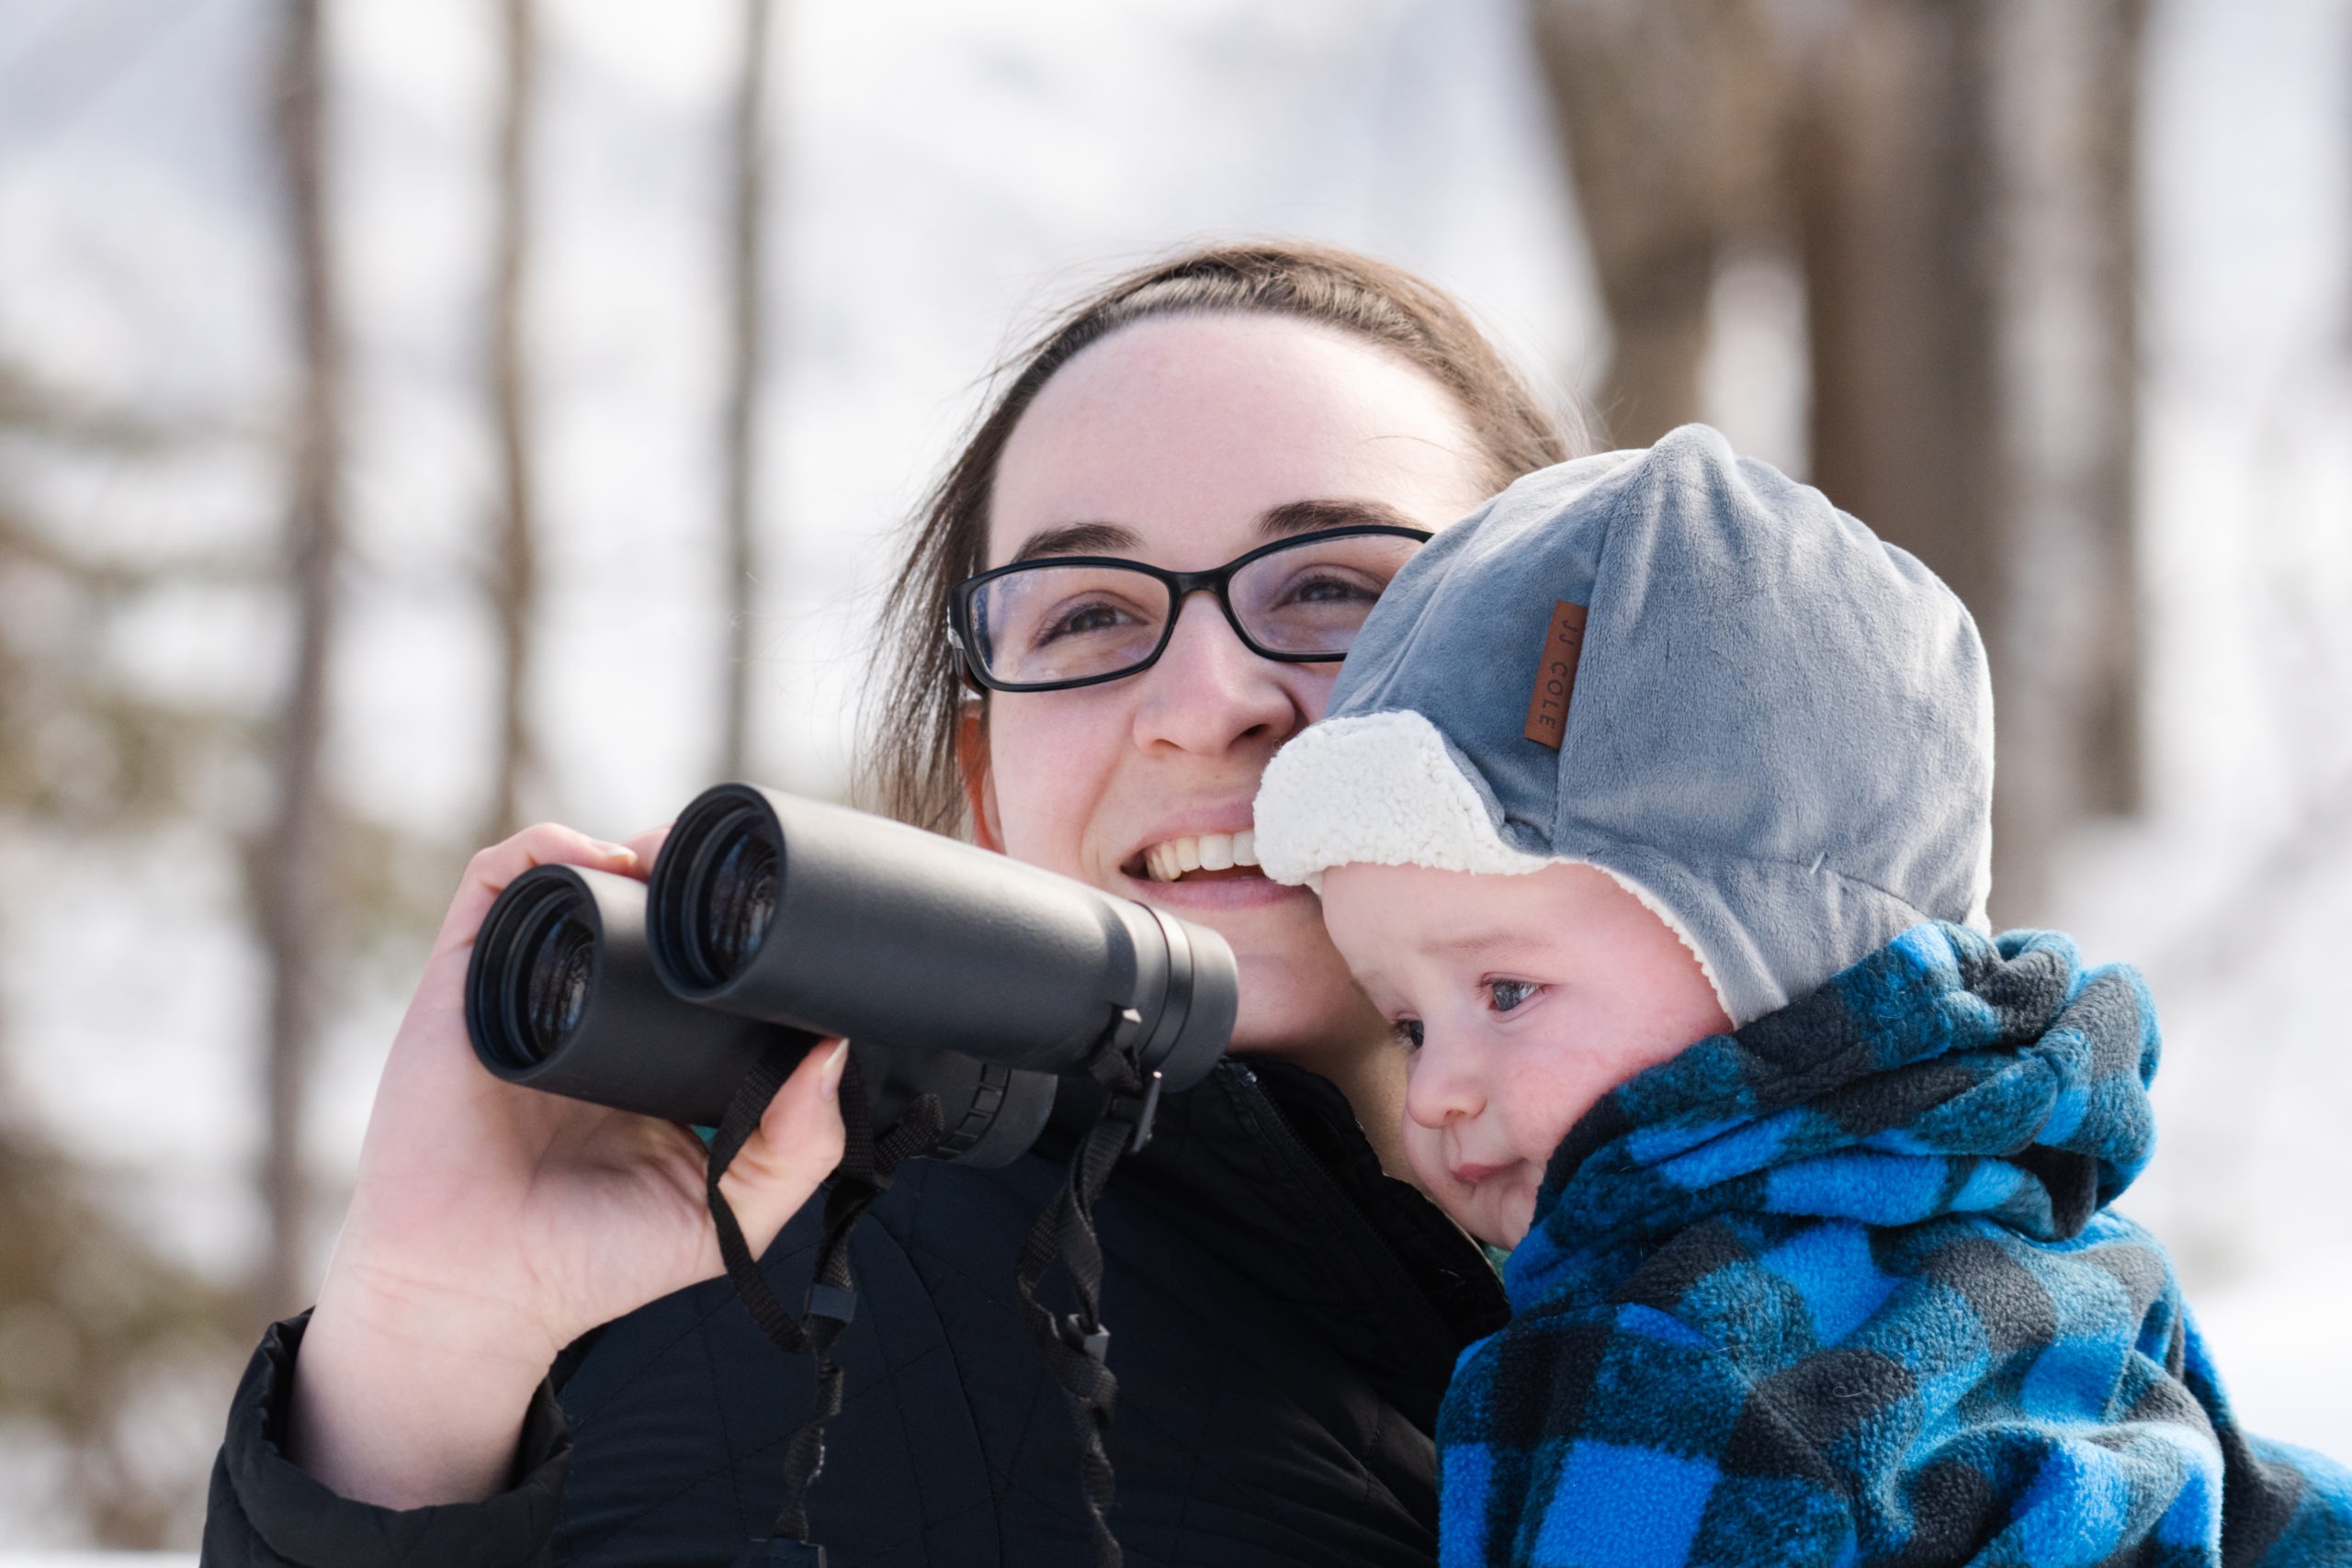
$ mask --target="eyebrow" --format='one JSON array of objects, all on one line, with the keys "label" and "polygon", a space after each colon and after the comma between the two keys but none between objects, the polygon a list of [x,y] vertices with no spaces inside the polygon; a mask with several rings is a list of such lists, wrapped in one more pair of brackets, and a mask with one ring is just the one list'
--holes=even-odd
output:
[{"label": "eyebrow", "polygon": [[1011,558],[1008,565],[1046,557],[1096,554],[1136,548],[1141,537],[1131,528],[1104,522],[1088,522],[1044,529],[1029,536]]},{"label": "eyebrow", "polygon": [[1261,538],[1277,538],[1333,528],[1368,525],[1400,526],[1431,533],[1418,521],[1387,502],[1364,499],[1310,499],[1282,504],[1267,510],[1259,517],[1255,530]]},{"label": "eyebrow", "polygon": [[1474,931],[1430,941],[1422,945],[1422,951],[1432,955],[1453,957],[1478,957],[1525,945],[1525,933],[1514,931],[1489,930],[1483,931]]},{"label": "eyebrow", "polygon": [[[1407,527],[1427,532],[1419,522],[1393,505],[1374,500],[1318,498],[1283,503],[1261,513],[1252,531],[1261,539],[1270,540],[1340,527],[1371,525]],[[1142,539],[1133,528],[1107,522],[1092,521],[1046,528],[1031,535],[1012,556],[1008,564],[1059,556],[1100,554],[1136,549]]]},{"label": "eyebrow", "polygon": [[[1417,943],[1414,950],[1422,956],[1442,959],[1479,959],[1524,948],[1524,933],[1511,930],[1489,929]],[[1358,984],[1367,990],[1387,982],[1385,973],[1376,967],[1357,974]]]}]

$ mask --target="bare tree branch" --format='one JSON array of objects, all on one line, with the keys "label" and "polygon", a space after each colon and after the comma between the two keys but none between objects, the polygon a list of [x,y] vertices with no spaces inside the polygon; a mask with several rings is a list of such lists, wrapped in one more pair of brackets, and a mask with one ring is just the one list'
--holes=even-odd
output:
[{"label": "bare tree branch", "polygon": [[524,784],[535,760],[527,712],[537,590],[536,494],[531,388],[526,335],[533,211],[532,135],[537,84],[537,25],[533,0],[503,0],[501,9],[503,72],[496,154],[497,222],[490,336],[491,390],[502,481],[498,545],[491,593],[499,636],[500,716],[491,838],[502,838],[519,826]]},{"label": "bare tree branch", "polygon": [[1708,338],[1711,293],[1723,253],[1734,240],[1774,220],[1789,84],[1764,8],[1753,0],[1532,0],[1531,20],[1612,334],[1611,355],[1598,409],[1615,444],[1645,445],[1700,414],[1699,375]]},{"label": "bare tree branch", "polygon": [[744,0],[744,35],[733,126],[733,222],[730,272],[732,310],[730,374],[725,417],[725,562],[728,618],[726,699],[719,776],[740,779],[749,765],[753,615],[759,563],[757,528],[758,433],[764,358],[764,290],[767,79],[773,0]]},{"label": "bare tree branch", "polygon": [[269,974],[265,1186],[271,1245],[258,1294],[267,1312],[291,1310],[311,1282],[306,1247],[311,1195],[300,1140],[310,1073],[320,1031],[319,959],[331,905],[329,818],[322,772],[329,658],[336,616],[335,580],[343,536],[344,367],[336,266],[329,213],[326,151],[327,73],[321,0],[286,0],[277,125],[285,176],[297,292],[296,321],[301,367],[292,446],[288,556],[295,625],[294,667],[277,734],[277,807],[261,869],[259,908]]}]

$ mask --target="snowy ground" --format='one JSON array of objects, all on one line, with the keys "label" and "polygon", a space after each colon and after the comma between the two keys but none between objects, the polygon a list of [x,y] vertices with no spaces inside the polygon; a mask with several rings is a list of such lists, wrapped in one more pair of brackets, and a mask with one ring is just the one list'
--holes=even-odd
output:
[{"label": "snowy ground", "polygon": [[[1041,307],[1125,261],[1206,234],[1301,232],[1374,249],[1453,286],[1534,367],[1583,381],[1605,360],[1580,246],[1509,0],[1042,0],[978,8],[940,0],[784,6],[779,332],[766,480],[777,532],[758,628],[765,775],[808,788],[837,782],[854,735],[862,634],[893,529],[975,406],[978,379]],[[2151,85],[2145,552],[2154,793],[2144,821],[2086,833],[2068,859],[2063,913],[2092,957],[2142,961],[2167,1018],[2163,1152],[2129,1206],[2174,1244],[2248,1424],[2352,1456],[2352,1061],[2338,1012],[2352,909],[2352,407],[2346,394],[2348,0],[2159,0]],[[706,780],[716,744],[719,164],[732,5],[549,0],[539,306],[550,587],[538,718],[549,761],[538,809],[611,835],[658,820]],[[68,518],[153,539],[268,537],[276,479],[261,453],[286,358],[270,171],[256,140],[269,9],[258,0],[182,0],[166,22],[137,0],[19,0],[0,10],[0,349],[96,391],[223,416],[252,437],[172,470],[60,471],[49,490]],[[427,829],[471,818],[485,785],[489,630],[477,585],[492,483],[477,345],[485,283],[491,32],[471,0],[356,0],[337,9],[339,217],[353,276],[356,544],[334,766],[367,808]],[[121,1168],[129,1201],[187,1255],[226,1273],[252,1256],[256,962],[225,913],[234,868],[192,838],[69,862],[52,845],[0,843],[4,928],[0,983],[18,1088],[94,1156]],[[217,593],[162,604],[113,652],[157,685],[265,699],[282,626]],[[1787,457],[1793,310],[1770,269],[1726,278],[1713,412],[1746,445]],[[396,996],[344,1019],[320,1093],[314,1147],[323,1170],[347,1171]]]}]

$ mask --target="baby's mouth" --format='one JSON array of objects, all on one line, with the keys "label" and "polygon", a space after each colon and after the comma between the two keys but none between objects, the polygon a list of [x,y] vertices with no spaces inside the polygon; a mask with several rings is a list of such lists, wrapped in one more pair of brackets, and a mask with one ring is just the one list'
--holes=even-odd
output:
[{"label": "baby's mouth", "polygon": [[1125,869],[1128,874],[1159,883],[1224,880],[1261,876],[1252,829],[1244,829],[1231,834],[1215,833],[1173,838],[1148,847]]}]

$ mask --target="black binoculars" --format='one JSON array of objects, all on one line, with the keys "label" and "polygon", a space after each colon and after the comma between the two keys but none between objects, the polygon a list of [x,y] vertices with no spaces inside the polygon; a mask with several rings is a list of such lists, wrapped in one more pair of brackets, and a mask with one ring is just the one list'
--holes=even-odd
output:
[{"label": "black binoculars", "polygon": [[820,1036],[848,1036],[879,1128],[922,1094],[938,1095],[948,1132],[931,1156],[1001,1166],[1025,1152],[1046,1124],[1061,1076],[1083,1074],[1107,1051],[1130,1052],[1145,1075],[1175,1090],[1203,1079],[1227,1044],[1238,1004],[1235,959],[1217,933],[1049,872],[870,814],[743,784],[722,784],[698,796],[678,818],[646,883],[593,870],[546,864],[517,877],[498,897],[480,931],[465,987],[467,1021],[477,1057],[498,1077],[542,1090],[683,1122],[716,1127],[746,1073],[781,1043],[804,1051]]}]

